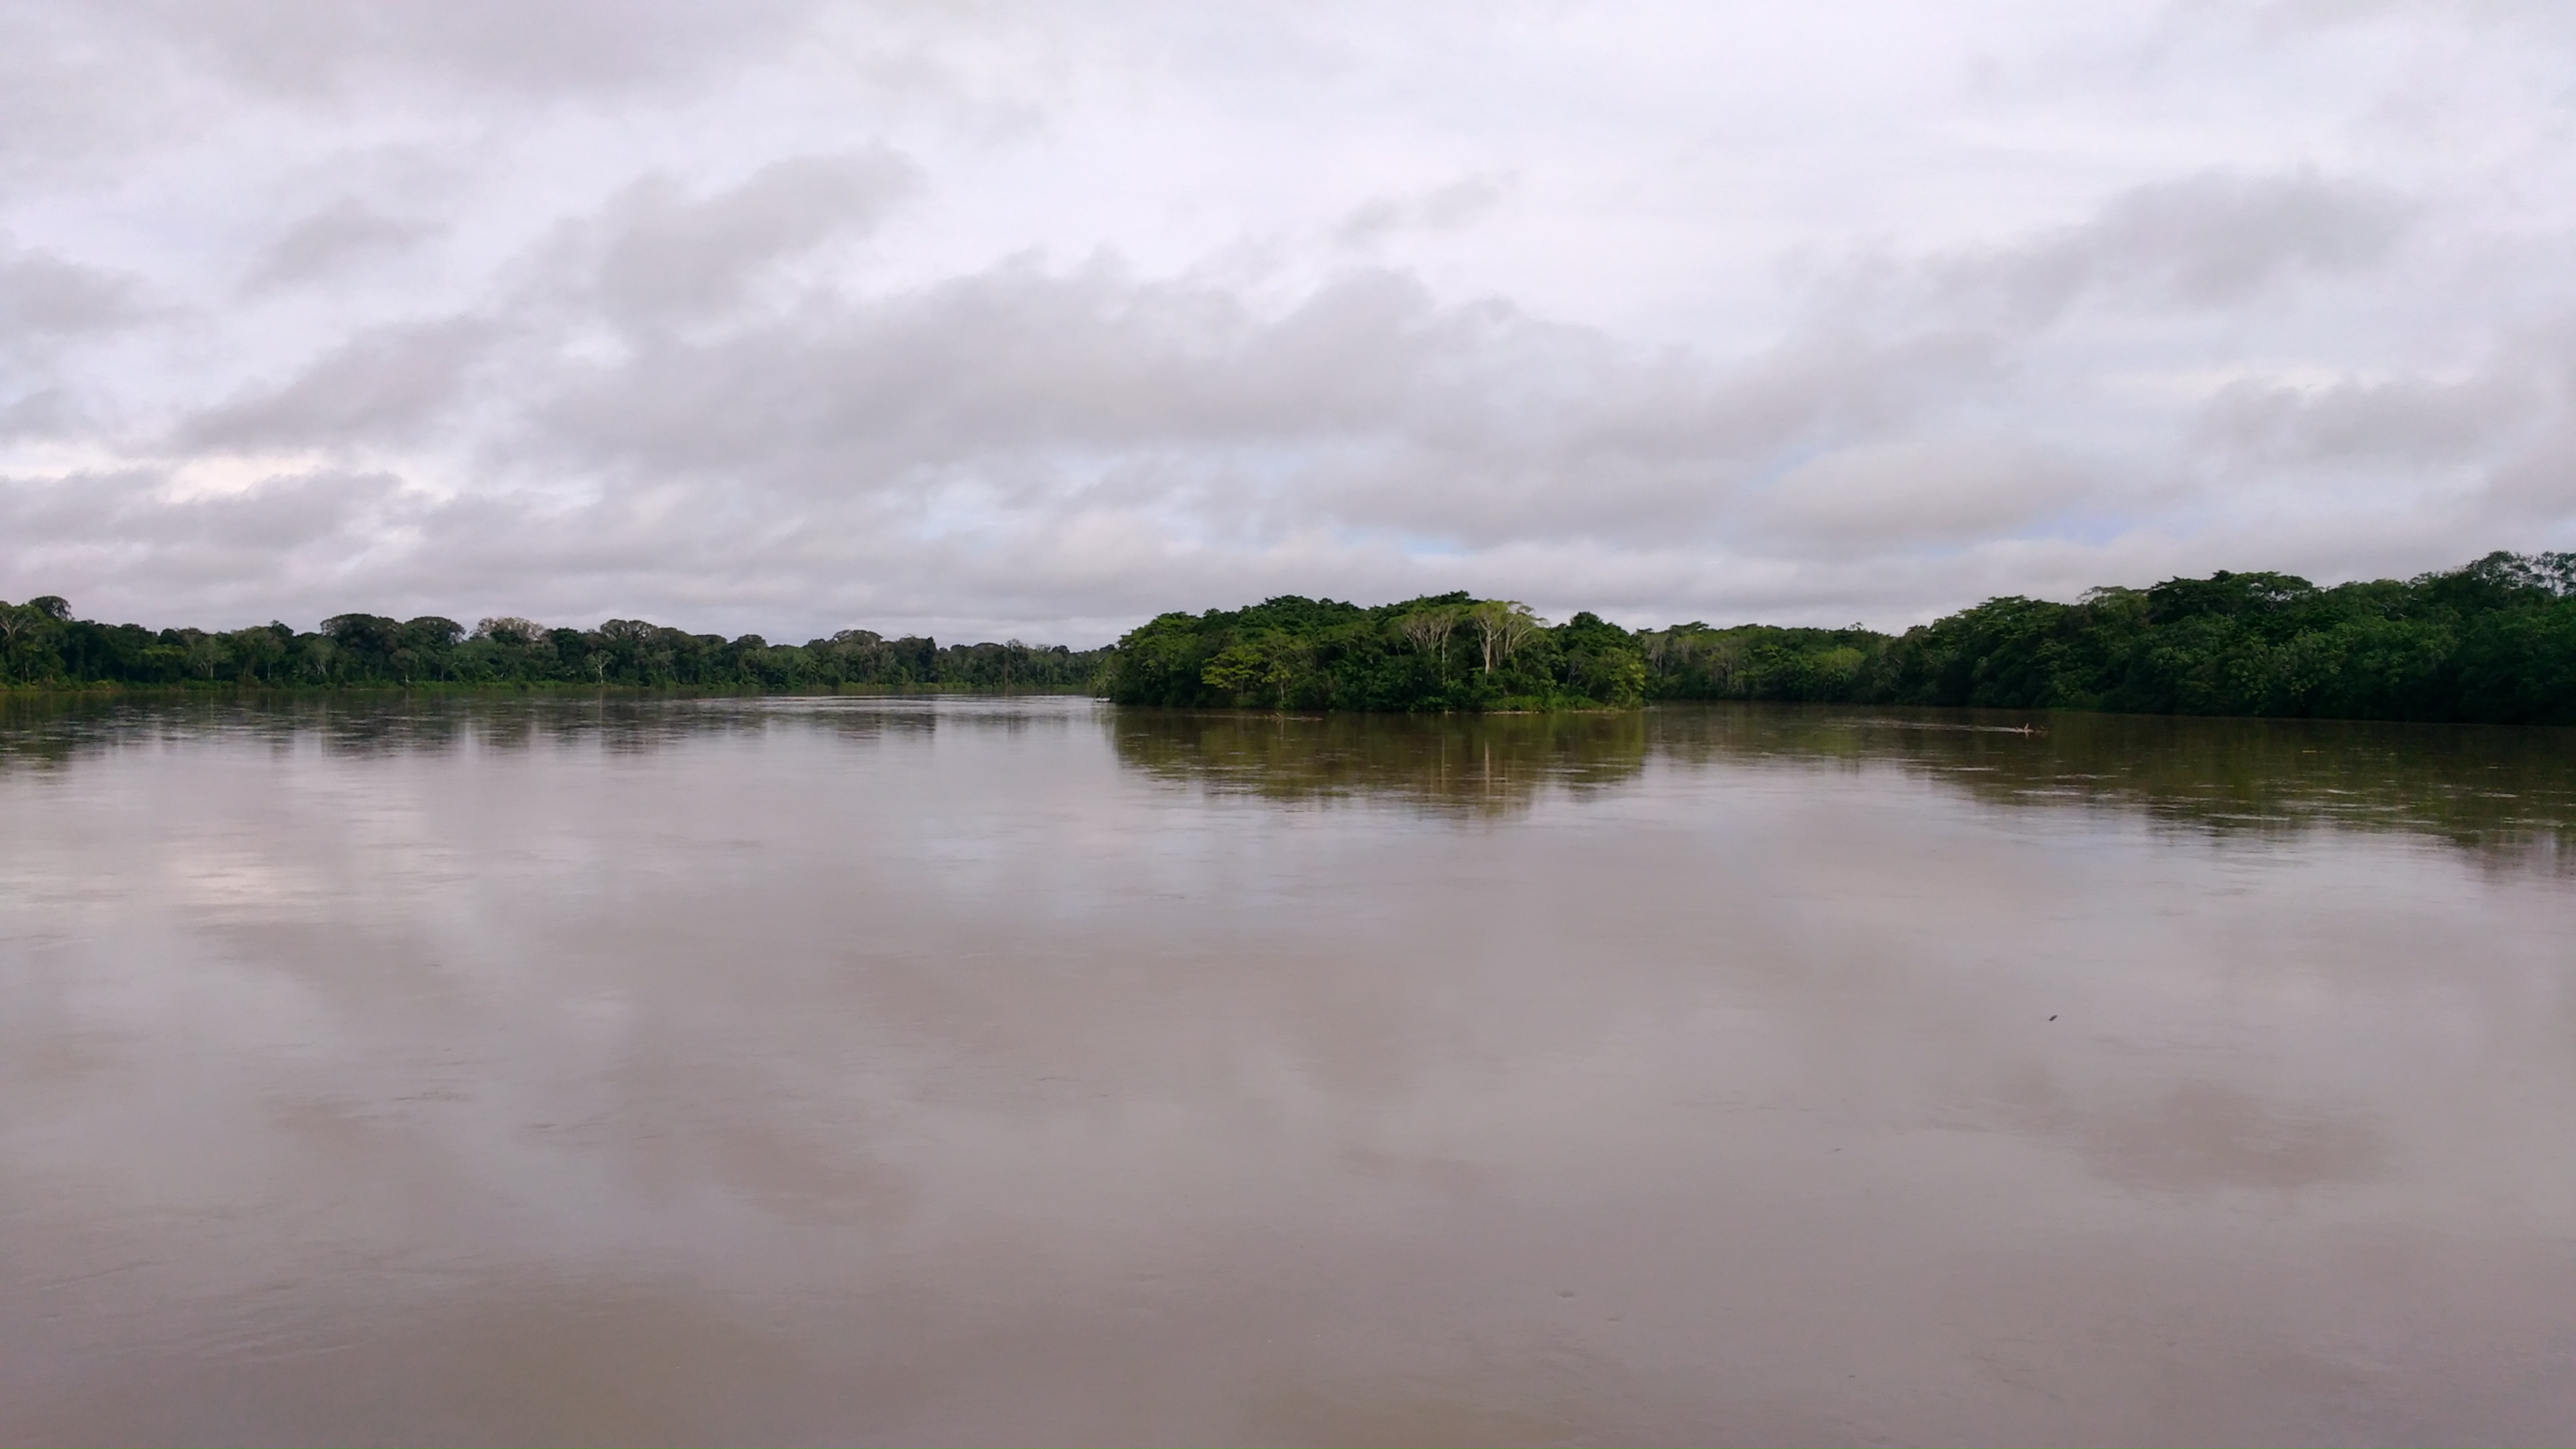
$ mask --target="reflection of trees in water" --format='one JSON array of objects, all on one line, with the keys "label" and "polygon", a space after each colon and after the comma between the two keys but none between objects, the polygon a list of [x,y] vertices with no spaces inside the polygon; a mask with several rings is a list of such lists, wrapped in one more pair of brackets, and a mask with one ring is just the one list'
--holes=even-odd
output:
[{"label": "reflection of trees in water", "polygon": [[1633,780],[1645,767],[1648,717],[1639,713],[1424,716],[1343,714],[1298,716],[1121,708],[1111,718],[1112,736],[1121,764],[1165,780],[1281,801],[1381,798],[1443,812],[1504,813],[1525,809],[1549,785],[1579,791]]},{"label": "reflection of trees in water", "polygon": [[[1991,804],[2038,808],[2078,805],[2138,812],[2161,824],[2224,837],[2286,836],[2322,827],[2401,832],[2439,838],[2493,859],[2576,873],[2576,729],[2119,715],[1879,710],[1781,705],[1717,705],[1654,711],[1654,748],[1658,756],[1692,763],[1771,759],[1786,762],[1890,763]],[[2017,732],[2036,723],[2045,733]]]},{"label": "reflection of trees in water", "polygon": [[1417,717],[1341,715],[1314,717],[1120,710],[1111,724],[1121,762],[1158,777],[1282,801],[1371,796],[1437,810],[1504,812],[1525,808],[1545,786],[1604,787],[1636,779],[1650,758],[1679,764],[1846,768],[1892,766],[1985,803],[2023,808],[2093,807],[2139,813],[2158,823],[2221,837],[2283,837],[2322,827],[2403,832],[2442,839],[2491,859],[2576,872],[2576,730],[2144,716],[2001,713],[1757,704],[1664,706],[1641,714]]},{"label": "reflection of trees in water", "polygon": [[693,739],[788,730],[866,740],[928,733],[944,724],[1015,731],[1066,726],[1089,713],[1088,700],[1049,701],[1044,704],[935,697],[679,699],[632,695],[242,695],[225,698],[128,700],[111,694],[0,695],[0,767],[56,765],[118,747],[212,739],[266,743],[281,752],[305,743],[338,757],[448,753],[462,749],[506,753],[549,747],[599,748],[614,754],[649,754]]},{"label": "reflection of trees in water", "polygon": [[[2116,809],[2213,836],[2261,838],[2326,827],[2401,832],[2444,840],[2487,859],[2576,873],[2576,729],[1989,712],[1715,703],[1608,714],[1309,717],[1119,709],[1103,717],[1121,764],[1154,777],[1277,802],[1375,798],[1440,813],[1507,814],[1527,808],[1546,788],[1602,789],[1638,779],[1650,758],[1679,764],[1843,768],[1891,766],[1999,807]],[[1091,726],[1095,706],[1077,699],[863,698],[672,699],[643,696],[342,695],[127,700],[108,695],[0,694],[0,770],[48,767],[121,746],[176,745],[212,737],[348,757],[579,748],[642,756],[695,739],[788,731],[872,742],[924,736],[942,727],[1014,732]],[[2037,721],[2045,734],[2012,732]]]}]

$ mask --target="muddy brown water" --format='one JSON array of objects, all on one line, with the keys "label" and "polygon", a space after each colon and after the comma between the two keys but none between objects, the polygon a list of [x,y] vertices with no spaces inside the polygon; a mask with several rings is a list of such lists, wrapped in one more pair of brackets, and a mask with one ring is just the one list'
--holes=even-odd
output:
[{"label": "muddy brown water", "polygon": [[1079,699],[16,704],[0,715],[0,1440],[154,1442],[2560,1442],[2576,1438],[2576,734],[2204,721],[1992,717],[1761,707],[1476,721],[1245,718],[1120,712]]}]

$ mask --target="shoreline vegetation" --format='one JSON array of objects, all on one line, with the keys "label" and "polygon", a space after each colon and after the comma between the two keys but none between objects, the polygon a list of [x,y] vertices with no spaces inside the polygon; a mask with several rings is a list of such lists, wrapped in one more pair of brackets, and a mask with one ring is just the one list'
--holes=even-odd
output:
[{"label": "shoreline vegetation", "polygon": [[1163,615],[1122,638],[1110,658],[1103,693],[1123,704],[1315,711],[1540,711],[1630,708],[1655,701],[1732,700],[2448,722],[2576,724],[2576,554],[2495,554],[2460,568],[2417,577],[2321,587],[2288,574],[2224,572],[2142,588],[2095,588],[2074,604],[2004,596],[1892,636],[1870,630],[1692,624],[1630,632],[1586,612],[1551,627],[1520,604],[1447,593],[1374,608],[1289,597],[1234,611]]},{"label": "shoreline vegetation", "polygon": [[0,601],[0,685],[61,689],[640,689],[767,693],[871,690],[1093,692],[1109,651],[1005,642],[942,646],[926,636],[887,637],[857,628],[797,645],[771,645],[759,634],[728,640],[630,619],[612,619],[594,629],[552,628],[521,618],[486,618],[472,629],[436,615],[403,621],[365,614],[338,614],[307,633],[279,623],[221,632],[108,624],[74,618],[65,599],[50,595],[14,605]]},{"label": "shoreline vegetation", "polygon": [[2095,588],[2073,604],[2003,596],[1893,636],[1869,630],[1687,624],[1631,632],[1585,611],[1553,626],[1516,602],[1451,593],[1373,607],[1285,595],[1244,609],[1162,614],[1103,650],[1006,643],[951,645],[854,629],[796,646],[697,634],[630,619],[583,631],[495,617],[469,630],[452,620],[343,614],[301,634],[282,623],[218,633],[80,621],[59,596],[0,606],[0,686],[22,689],[634,689],[769,693],[909,690],[1089,693],[1131,706],[1301,712],[1499,713],[1629,709],[1664,700],[1780,701],[2160,714],[2576,725],[2576,553],[2499,554],[2419,578],[2318,586],[2289,574],[2224,572],[2142,588]]}]

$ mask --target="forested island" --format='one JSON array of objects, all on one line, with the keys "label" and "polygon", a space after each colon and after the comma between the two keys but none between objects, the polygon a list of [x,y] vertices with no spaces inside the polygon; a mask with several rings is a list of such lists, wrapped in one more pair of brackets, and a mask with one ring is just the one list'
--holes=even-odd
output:
[{"label": "forested island", "polygon": [[2074,604],[2001,597],[1894,636],[1871,631],[1692,624],[1631,633],[1585,612],[1551,627],[1517,604],[1448,593],[1374,608],[1286,597],[1232,612],[1163,615],[1124,637],[1110,657],[1104,693],[1121,703],[1310,710],[1543,710],[1629,707],[1656,700],[1766,700],[2222,715],[2576,724],[2576,554],[2495,554],[2458,569],[2398,580],[2319,586],[2285,573],[2222,573],[2139,588],[2098,588]]},{"label": "forested island", "polygon": [[2073,603],[2001,597],[1901,633],[1698,623],[1632,632],[1586,611],[1551,625],[1518,603],[1451,593],[1373,607],[1289,596],[1233,611],[1163,614],[1098,651],[1010,643],[949,646],[855,629],[789,646],[615,619],[588,631],[496,617],[469,629],[449,619],[338,615],[307,633],[278,624],[217,633],[76,620],[60,597],[0,605],[0,683],[24,687],[610,686],[777,691],[922,687],[1087,691],[1131,705],[1297,711],[1497,712],[1630,708],[1660,700],[1761,700],[2217,715],[2576,724],[2576,553],[2499,554],[2419,578],[2319,586],[2285,573],[2221,573],[2141,588],[2100,587]]},{"label": "forested island", "polygon": [[777,692],[846,687],[960,687],[1005,690],[1088,691],[1096,684],[1108,652],[1008,642],[941,647],[931,637],[888,638],[857,628],[797,645],[772,645],[757,634],[730,639],[627,619],[611,619],[595,629],[551,628],[520,618],[486,618],[472,629],[435,615],[402,621],[368,614],[339,614],[309,633],[278,623],[220,632],[107,624],[74,618],[65,599],[48,596],[15,605],[0,602],[0,683],[57,687],[108,685],[249,688],[401,686],[608,686]]}]

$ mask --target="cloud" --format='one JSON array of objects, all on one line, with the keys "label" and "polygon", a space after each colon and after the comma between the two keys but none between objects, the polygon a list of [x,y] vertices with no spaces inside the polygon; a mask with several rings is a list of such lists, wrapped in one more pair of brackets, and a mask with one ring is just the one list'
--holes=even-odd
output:
[{"label": "cloud", "polygon": [[1835,451],[1793,469],[1761,491],[1748,511],[1756,528],[1800,538],[1843,543],[1944,545],[2074,510],[2088,501],[2094,485],[2081,468],[2010,439],[1915,437]]},{"label": "cloud", "polygon": [[2258,302],[2299,279],[2355,273],[2385,261],[2416,219],[2418,209],[2389,187],[2366,181],[2329,179],[2303,169],[2280,175],[2254,177],[2214,171],[2138,186],[2111,198],[2085,221],[2007,245],[1947,251],[1908,263],[1875,256],[1841,269],[1823,293],[1846,312],[1894,308],[1964,322],[2027,329],[2058,323],[2070,310],[2089,305],[2133,310],[2214,310]]},{"label": "cloud", "polygon": [[1414,229],[1444,231],[1463,228],[1492,212],[1509,196],[1514,178],[1506,175],[1478,173],[1410,196],[1376,196],[1353,210],[1334,229],[1335,238],[1344,245],[1363,249],[1375,246],[1399,231]]},{"label": "cloud", "polygon": [[690,196],[669,176],[649,176],[623,189],[596,218],[570,227],[564,243],[571,265],[585,272],[602,305],[619,316],[638,319],[699,313],[734,303],[764,268],[812,249],[839,235],[866,230],[919,183],[916,168],[891,151],[878,148],[859,154],[796,157],[773,162],[730,188],[702,197]]},{"label": "cloud", "polygon": [[108,342],[143,325],[150,317],[143,281],[130,275],[70,262],[43,249],[20,246],[6,231],[0,231],[0,441],[80,434],[92,421],[82,390],[65,371],[74,348]]},{"label": "cloud", "polygon": [[283,567],[303,576],[305,588],[362,590],[366,560],[379,551],[386,526],[399,522],[400,481],[384,475],[317,473],[272,478],[244,490],[194,496],[175,488],[169,476],[147,469],[40,479],[0,478],[0,568],[18,576],[71,576],[95,589],[183,586],[200,595],[217,615],[231,614],[240,602],[274,597],[273,573]]},{"label": "cloud", "polygon": [[416,439],[461,397],[470,371],[501,334],[498,326],[472,317],[384,327],[348,339],[280,385],[259,388],[185,419],[174,438],[180,448],[225,450],[310,447],[395,446]]},{"label": "cloud", "polygon": [[2386,187],[2365,182],[2329,180],[2303,170],[2286,176],[2252,177],[2206,174],[2135,190],[2113,201],[2095,221],[2063,238],[2029,250],[2012,262],[2018,292],[2044,299],[2088,283],[2136,288],[2152,299],[2188,306],[2214,306],[2244,300],[2286,279],[2307,273],[2343,273],[2375,264],[2385,257],[2412,220],[2407,202]]},{"label": "cloud", "polygon": [[2247,380],[2228,384],[2210,398],[2198,434],[2205,443],[2252,464],[2404,467],[2466,461],[2490,452],[2498,436],[2529,415],[2536,400],[2524,378],[2482,377],[2456,383],[2409,377],[2383,381],[2344,380],[2314,387]]},{"label": "cloud", "polygon": [[2495,530],[2490,536],[2543,534],[2576,518],[2576,312],[2553,322],[2516,328],[2475,365],[2440,378],[2414,374],[2294,382],[2262,377],[2241,378],[2214,391],[2202,409],[2193,438],[2205,456],[2224,472],[2269,479],[2274,489],[2299,489],[2308,478],[2343,491],[2425,488],[2452,519]]},{"label": "cloud", "polygon": [[96,153],[141,145],[161,130],[171,75],[155,56],[112,45],[113,31],[98,24],[102,17],[79,8],[19,4],[0,7],[0,183],[30,175],[78,180]]},{"label": "cloud", "polygon": [[[1915,339],[1875,354],[1855,339],[1812,339],[1730,369],[1624,344],[1595,330],[1543,323],[1493,300],[1444,305],[1415,278],[1379,268],[1344,272],[1275,314],[1220,285],[1141,277],[1106,257],[1060,271],[1023,257],[948,283],[875,297],[799,298],[747,313],[708,336],[650,328],[608,359],[565,364],[557,341],[629,306],[622,293],[573,289],[603,309],[593,317],[538,305],[516,320],[466,317],[380,328],[347,341],[291,376],[193,416],[174,439],[181,452],[389,454],[445,431],[482,461],[447,470],[478,480],[464,496],[410,502],[367,574],[381,587],[505,596],[537,579],[586,599],[622,589],[698,602],[816,608],[835,598],[942,613],[970,582],[986,610],[1017,602],[1051,613],[1154,607],[1158,588],[1366,589],[1370,579],[1491,575],[1505,592],[1534,592],[1473,561],[1408,562],[1420,544],[1503,550],[1535,533],[1632,546],[1709,535],[1731,491],[1780,451],[1887,424],[1977,375],[1952,348]],[[130,526],[154,495],[129,493],[117,512],[88,518],[138,548],[172,547],[174,577],[200,567],[207,522],[159,533]],[[253,507],[277,482],[196,503],[191,519],[277,517]],[[294,484],[301,491],[357,475],[376,527],[393,528],[378,475],[324,474]],[[78,533],[79,515],[59,513],[44,528]]]},{"label": "cloud", "polygon": [[552,98],[588,90],[616,90],[694,80],[727,68],[795,33],[812,8],[792,0],[734,0],[713,7],[676,0],[389,0],[352,8],[319,0],[112,0],[96,7],[98,22],[140,42],[169,45],[244,87],[290,96],[340,92],[387,73],[417,76],[444,84]]},{"label": "cloud", "polygon": [[2445,27],[2461,24],[2529,24],[2546,30],[2566,25],[2565,9],[2549,0],[2183,0],[2175,9],[2186,19],[2233,13],[2249,18],[2266,31],[2300,35],[2396,20],[2428,20]]},{"label": "cloud", "polygon": [[705,339],[658,335],[597,366],[549,369],[561,392],[537,391],[513,450],[556,472],[716,486],[781,512],[879,498],[920,522],[1097,503],[1152,510],[1198,539],[1251,538],[1284,528],[1371,531],[1482,546],[1529,534],[1638,540],[1706,535],[1732,492],[1791,450],[1811,452],[1891,426],[1990,377],[1978,339],[1805,337],[1733,368],[1624,344],[1596,330],[1544,323],[1494,299],[1444,305],[1413,276],[1380,268],[1344,271],[1271,316],[1222,286],[1141,278],[1105,257],[1062,272],[1024,258],[930,288],[868,299],[815,299]]},{"label": "cloud", "polygon": [[400,253],[445,230],[438,221],[387,213],[355,199],[344,198],[295,222],[256,256],[248,268],[244,286],[254,290],[321,282],[369,260]]},{"label": "cloud", "polygon": [[140,287],[134,278],[71,262],[43,250],[21,246],[5,232],[0,232],[0,348],[118,329],[134,322],[142,313]]},{"label": "cloud", "polygon": [[1757,5],[1191,11],[1144,3],[1060,16],[893,6],[109,0],[0,9],[0,529],[0,591],[170,619],[381,611],[649,617],[784,636],[854,623],[1098,640],[1143,613],[1289,591],[1379,598],[1460,586],[1623,616],[1910,621],[1993,592],[2048,592],[2219,566],[2412,572],[2503,546],[2565,546],[2575,284],[2556,263],[2576,222],[2561,23],[2412,6],[2292,44],[2245,7],[1870,4],[1833,16]]}]

